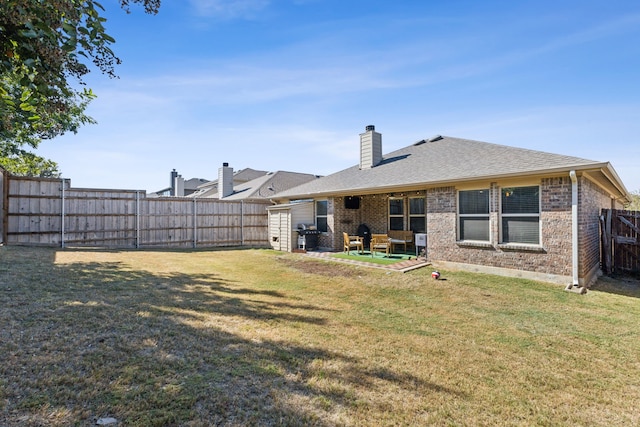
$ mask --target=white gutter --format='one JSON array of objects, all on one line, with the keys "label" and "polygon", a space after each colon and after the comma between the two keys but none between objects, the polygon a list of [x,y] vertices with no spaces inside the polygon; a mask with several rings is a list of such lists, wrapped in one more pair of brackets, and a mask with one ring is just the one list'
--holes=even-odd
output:
[{"label": "white gutter", "polygon": [[575,170],[570,170],[570,176],[572,183],[572,271],[573,281],[572,286],[579,287],[579,273],[578,268],[579,264],[578,259],[579,259],[578,242],[578,191],[577,176]]}]

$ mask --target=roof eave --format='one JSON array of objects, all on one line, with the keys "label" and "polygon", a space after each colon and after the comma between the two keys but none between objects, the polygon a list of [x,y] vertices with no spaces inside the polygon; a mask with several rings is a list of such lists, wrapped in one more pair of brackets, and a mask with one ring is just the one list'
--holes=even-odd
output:
[{"label": "roof eave", "polygon": [[583,172],[591,170],[597,170],[603,173],[614,188],[620,192],[621,198],[630,202],[630,196],[624,185],[615,171],[609,162],[602,162],[600,163],[593,163],[564,166],[555,168],[535,170],[523,172],[510,173],[468,177],[438,181],[418,182],[406,184],[401,184],[376,187],[365,187],[340,190],[334,190],[315,192],[309,192],[280,196],[276,195],[275,200],[294,200],[310,198],[320,198],[336,196],[364,195],[395,192],[402,191],[413,191],[442,186],[446,186],[475,181],[502,180],[507,179],[548,176],[552,176],[564,173],[568,174],[571,170]]}]

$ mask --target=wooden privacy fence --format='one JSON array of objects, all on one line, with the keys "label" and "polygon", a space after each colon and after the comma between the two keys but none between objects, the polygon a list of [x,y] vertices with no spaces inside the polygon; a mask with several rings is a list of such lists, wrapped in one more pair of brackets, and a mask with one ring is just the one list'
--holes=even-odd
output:
[{"label": "wooden privacy fence", "polygon": [[601,223],[602,251],[602,269],[605,274],[609,274],[613,272],[640,272],[640,211],[632,211],[609,209],[603,209],[600,219]]},{"label": "wooden privacy fence", "polygon": [[105,247],[157,247],[268,246],[268,223],[266,207],[272,204],[268,201],[222,201],[215,199],[177,198],[147,198],[144,191],[71,188],[68,179],[57,179],[15,177],[5,174],[3,178],[2,223],[3,241],[10,245],[82,246]]}]

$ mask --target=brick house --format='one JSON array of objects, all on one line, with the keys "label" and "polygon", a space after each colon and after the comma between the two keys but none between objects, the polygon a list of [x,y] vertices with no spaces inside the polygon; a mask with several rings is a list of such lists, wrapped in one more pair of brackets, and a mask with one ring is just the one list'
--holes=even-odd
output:
[{"label": "brick house", "polygon": [[602,208],[621,208],[631,197],[610,163],[444,136],[422,140],[386,155],[382,155],[382,137],[372,125],[360,135],[360,164],[277,194],[273,198],[282,204],[300,200],[313,200],[315,204],[313,221],[322,232],[320,246],[330,250],[342,250],[342,232],[356,233],[359,225],[366,224],[374,234],[396,229],[427,234],[426,255],[428,260],[444,268],[455,268],[587,287],[599,274],[600,250],[599,216]]}]

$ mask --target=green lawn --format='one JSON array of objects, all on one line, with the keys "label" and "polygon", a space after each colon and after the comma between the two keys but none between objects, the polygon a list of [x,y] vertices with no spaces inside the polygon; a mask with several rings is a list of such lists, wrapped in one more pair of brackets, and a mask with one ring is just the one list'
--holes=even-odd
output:
[{"label": "green lawn", "polygon": [[582,426],[625,426],[640,425],[640,293],[637,282],[604,280],[584,296],[564,291],[562,286],[508,278],[440,270],[443,280],[432,280],[429,268],[400,274],[267,250],[117,251],[0,247],[0,426],[89,426],[102,417],[113,417],[126,426],[292,425],[343,426],[493,426],[497,425]]}]

